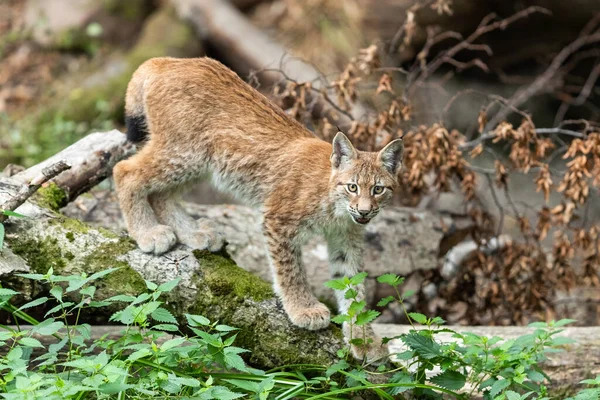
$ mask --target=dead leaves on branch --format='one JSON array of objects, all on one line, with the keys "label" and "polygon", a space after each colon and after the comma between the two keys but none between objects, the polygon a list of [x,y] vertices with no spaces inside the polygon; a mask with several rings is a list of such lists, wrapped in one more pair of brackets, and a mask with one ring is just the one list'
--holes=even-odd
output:
[{"label": "dead leaves on branch", "polygon": [[[557,289],[568,290],[580,284],[599,286],[600,249],[598,227],[587,228],[584,212],[592,191],[600,189],[600,131],[587,129],[582,133],[570,131],[570,142],[554,140],[565,131],[559,128],[537,129],[528,115],[521,112],[523,119],[518,127],[504,121],[488,132],[488,115],[484,109],[479,113],[478,122],[480,137],[468,142],[460,132],[438,125],[411,127],[412,107],[410,101],[400,91],[388,69],[382,68],[377,46],[371,46],[360,51],[328,89],[336,97],[339,108],[348,112],[359,98],[361,91],[370,90],[381,100],[377,114],[370,120],[353,121],[348,134],[357,147],[363,150],[376,151],[396,137],[403,137],[405,147],[404,166],[401,176],[403,202],[410,205],[418,204],[424,197],[458,189],[462,191],[466,202],[465,209],[476,227],[471,234],[476,243],[484,243],[502,232],[503,223],[512,223],[521,235],[501,250],[494,252],[478,251],[466,261],[461,273],[448,286],[446,297],[483,311],[471,315],[467,323],[482,323],[481,316],[495,313],[508,323],[524,322],[529,318],[553,318],[551,304]],[[518,209],[510,197],[510,176],[515,173],[530,174],[531,182],[546,204],[540,207],[529,205],[526,212]],[[495,221],[477,197],[479,173],[489,176],[494,197],[499,197],[496,190],[506,198],[507,207],[496,201],[501,217]],[[288,111],[298,119],[307,111],[307,92],[315,90],[308,84],[288,84],[282,94],[294,99]],[[497,157],[491,170],[473,168],[466,157],[475,158],[485,152],[497,156],[499,148],[507,149],[507,159]],[[329,141],[338,129],[330,122],[324,121],[316,133]],[[562,153],[566,169],[558,172],[553,165]]]}]

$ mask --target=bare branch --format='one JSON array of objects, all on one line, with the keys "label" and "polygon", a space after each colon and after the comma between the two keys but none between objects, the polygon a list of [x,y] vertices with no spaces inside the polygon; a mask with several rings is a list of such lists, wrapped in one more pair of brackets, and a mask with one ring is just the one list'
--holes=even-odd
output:
[{"label": "bare branch", "polygon": [[[0,211],[13,211],[25,202],[29,198],[47,181],[57,176],[64,171],[70,169],[71,167],[66,161],[62,160],[42,169],[41,174],[31,180],[30,184],[23,185],[21,189],[9,200],[0,206]],[[0,223],[6,220],[8,216],[0,213]]]}]

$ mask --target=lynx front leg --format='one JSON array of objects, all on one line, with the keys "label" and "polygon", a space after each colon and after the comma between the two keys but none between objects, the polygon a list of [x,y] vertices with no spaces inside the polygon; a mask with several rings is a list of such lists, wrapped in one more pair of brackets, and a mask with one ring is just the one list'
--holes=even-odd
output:
[{"label": "lynx front leg", "polygon": [[162,192],[150,195],[150,202],[160,222],[173,228],[180,242],[194,249],[208,250],[213,252],[222,249],[224,242],[224,237],[218,230],[216,225],[208,219],[195,220],[187,214],[178,202],[178,194],[175,192]]},{"label": "lynx front leg", "polygon": [[114,169],[114,177],[119,201],[127,226],[129,234],[137,241],[139,247],[142,251],[159,255],[169,250],[176,242],[176,235],[170,226],[159,224],[148,200],[149,193],[160,188],[164,181],[164,171],[162,167],[156,164],[156,159],[152,157],[152,150],[148,146],[130,159],[119,162]]},{"label": "lynx front leg", "polygon": [[[345,276],[352,277],[361,271],[363,263],[362,246],[362,232],[352,232],[350,237],[338,233],[328,235],[328,245],[330,272],[333,279],[339,279]],[[381,338],[377,336],[370,325],[351,327],[350,323],[343,323],[343,329],[345,340],[356,339],[362,339],[367,342],[362,345],[351,345],[351,349],[354,357],[360,359],[365,359],[369,362],[381,363],[385,362],[389,353],[386,345],[382,344]],[[363,283],[356,287],[357,295],[355,300],[351,299],[346,299],[342,291],[335,291],[339,312],[345,315],[353,301],[361,301],[365,299],[365,287]]]},{"label": "lynx front leg", "polygon": [[328,326],[330,319],[330,311],[325,305],[318,301],[309,288],[301,262],[301,253],[298,245],[294,245],[294,236],[297,227],[292,227],[276,220],[265,217],[264,230],[269,250],[275,290],[278,294],[285,310],[292,323],[297,326],[311,330],[318,330]]}]

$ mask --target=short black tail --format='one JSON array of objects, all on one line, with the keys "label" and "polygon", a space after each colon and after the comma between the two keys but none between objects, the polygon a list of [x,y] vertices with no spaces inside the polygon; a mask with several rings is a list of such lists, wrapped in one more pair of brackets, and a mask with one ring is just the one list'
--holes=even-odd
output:
[{"label": "short black tail", "polygon": [[132,115],[125,115],[126,135],[128,140],[134,143],[139,143],[143,142],[147,138],[148,132],[147,128],[146,119],[144,115],[131,116]]}]

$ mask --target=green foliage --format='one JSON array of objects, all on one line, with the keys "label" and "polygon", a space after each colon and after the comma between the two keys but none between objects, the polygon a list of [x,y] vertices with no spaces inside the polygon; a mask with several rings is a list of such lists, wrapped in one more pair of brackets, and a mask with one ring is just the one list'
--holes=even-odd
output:
[{"label": "green foliage", "polygon": [[[1,210],[0,208],[0,215],[2,215],[8,217],[14,217],[21,218],[25,217],[25,216],[10,210]],[[2,251],[4,243],[5,229],[5,228],[2,222],[0,222],[0,254]]]},{"label": "green foliage", "polygon": [[[158,285],[146,280],[147,291],[136,296],[121,294],[102,300],[95,299],[96,281],[116,272],[115,268],[89,275],[56,276],[51,268],[47,273],[21,274],[21,278],[33,280],[46,287],[48,294],[16,308],[10,301],[20,294],[10,288],[0,288],[0,307],[12,313],[16,322],[21,320],[33,325],[31,329],[13,329],[0,325],[0,344],[9,350],[0,357],[0,397],[8,399],[137,399],[160,398],[203,399],[290,399],[294,398],[337,399],[360,396],[387,399],[467,399],[477,395],[487,400],[548,399],[545,386],[548,377],[537,366],[545,359],[544,353],[568,341],[557,336],[560,327],[572,321],[564,320],[549,324],[541,323],[532,324],[533,333],[511,340],[455,332],[440,326],[445,322],[440,318],[430,318],[418,313],[406,313],[411,322],[422,326],[398,337],[407,349],[394,355],[394,362],[374,368],[373,362],[356,363],[348,348],[339,350],[340,360],[332,366],[310,365],[283,366],[269,371],[261,371],[247,365],[242,357],[249,351],[234,345],[239,330],[200,315],[185,314],[182,322],[178,321],[163,300],[164,294],[173,290],[179,281],[175,280]],[[336,317],[337,322],[349,324],[360,330],[380,314],[368,309],[357,288],[367,276],[362,274],[329,282],[327,286],[340,288],[352,302],[347,313]],[[91,340],[92,326],[79,322],[82,311],[114,306],[118,304],[123,308],[113,314],[111,320],[124,326],[118,338]],[[588,387],[569,400],[597,399],[600,392],[600,377],[580,382]],[[41,306],[48,309],[45,320],[37,321],[23,311]],[[383,281],[397,288],[401,279],[387,274]],[[367,343],[369,339],[364,336],[349,339],[355,346]],[[54,344],[44,345],[38,338],[53,335]],[[449,343],[440,339],[441,333],[453,335],[455,340]],[[385,302],[397,301],[402,305],[403,297],[399,295]],[[42,349],[42,355],[33,358],[33,349]]]}]

